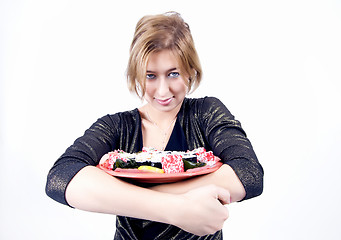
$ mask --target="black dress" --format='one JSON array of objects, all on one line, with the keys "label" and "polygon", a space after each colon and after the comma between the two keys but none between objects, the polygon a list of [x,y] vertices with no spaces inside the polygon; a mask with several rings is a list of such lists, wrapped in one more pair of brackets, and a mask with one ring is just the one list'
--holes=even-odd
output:
[{"label": "black dress", "polygon": [[[261,194],[263,190],[263,169],[256,156],[250,142],[240,124],[219,99],[211,97],[194,99],[185,98],[177,117],[176,123],[169,141],[166,150],[191,150],[202,146],[209,151],[213,151],[214,155],[220,157],[223,163],[229,165],[234,171],[245,188],[246,194],[244,200],[252,198]],[[66,188],[74,176],[84,167],[89,165],[96,166],[102,156],[108,152],[118,149],[131,153],[141,151],[143,144],[141,126],[141,119],[138,109],[107,115],[99,119],[79,138],[75,141],[55,163],[49,172],[47,179],[46,192],[48,196],[63,204],[68,205],[65,196]],[[171,225],[144,220],[117,216],[117,231],[114,239],[222,239],[222,234],[220,230],[215,234],[200,238]]]},{"label": "black dress", "polygon": [[[116,223],[116,229],[115,240],[128,239],[150,240],[163,239],[168,239],[166,240],[175,239],[222,239],[221,231],[219,231],[215,234],[208,236],[200,237],[189,233],[175,226],[167,224],[145,220],[126,217],[118,216]],[[165,151],[187,151],[188,147],[183,131],[180,124],[178,120],[177,120],[169,140],[165,149]],[[142,149],[143,145],[140,145],[139,148]],[[140,139],[139,143],[141,144],[142,140]],[[142,138],[142,133],[140,135]]]}]

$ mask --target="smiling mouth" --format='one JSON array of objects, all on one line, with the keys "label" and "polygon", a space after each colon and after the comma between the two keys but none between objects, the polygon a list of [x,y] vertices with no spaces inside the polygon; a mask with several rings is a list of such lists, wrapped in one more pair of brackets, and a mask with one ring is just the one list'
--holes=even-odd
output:
[{"label": "smiling mouth", "polygon": [[161,105],[165,106],[169,104],[170,104],[170,103],[173,99],[173,97],[165,99],[159,99],[155,98],[156,101]]}]

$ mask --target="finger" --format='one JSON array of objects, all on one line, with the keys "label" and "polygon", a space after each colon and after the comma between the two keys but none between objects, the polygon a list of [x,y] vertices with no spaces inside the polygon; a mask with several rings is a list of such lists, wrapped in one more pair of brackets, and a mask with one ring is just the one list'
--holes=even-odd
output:
[{"label": "finger", "polygon": [[230,204],[231,202],[231,197],[230,193],[227,189],[219,187],[217,187],[217,195],[216,195],[218,200],[224,205],[226,204]]}]

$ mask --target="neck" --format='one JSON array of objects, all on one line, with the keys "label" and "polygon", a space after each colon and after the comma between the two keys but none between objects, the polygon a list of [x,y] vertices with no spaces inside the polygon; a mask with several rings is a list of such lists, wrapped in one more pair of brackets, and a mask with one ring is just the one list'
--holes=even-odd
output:
[{"label": "neck", "polygon": [[150,107],[147,107],[146,112],[146,119],[159,128],[164,131],[170,127],[171,126],[172,126],[175,121],[176,120],[178,111],[166,112],[162,112],[156,111]]},{"label": "neck", "polygon": [[145,111],[144,112],[149,114],[149,118],[151,118],[147,120],[151,120],[161,127],[163,125],[167,125],[177,117],[179,111],[180,111],[182,104],[183,103],[180,104],[170,111],[161,111],[153,107],[148,103],[143,107]]}]

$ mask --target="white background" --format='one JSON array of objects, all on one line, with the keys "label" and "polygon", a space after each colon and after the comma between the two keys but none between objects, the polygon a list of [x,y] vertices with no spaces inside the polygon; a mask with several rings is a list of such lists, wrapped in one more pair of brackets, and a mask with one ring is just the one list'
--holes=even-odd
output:
[{"label": "white background", "polygon": [[260,197],[228,206],[231,216],[224,226],[224,236],[229,239],[337,239],[341,234],[339,219],[341,196],[340,192],[341,122],[340,106],[341,54],[341,1],[336,0],[238,1],[143,1],[27,0],[0,0],[0,57],[0,116],[0,188],[0,239],[112,239],[114,234],[114,216],[83,212],[59,204],[48,198],[44,192],[47,172],[54,162],[75,139],[99,117],[105,114],[131,109],[140,106],[141,102],[127,91],[125,73],[129,47],[136,23],[143,15],[161,13],[171,10],[178,11],[190,25],[204,71],[203,84],[191,97],[215,96],[221,99],[241,123],[246,131],[265,170],[264,193]]}]

